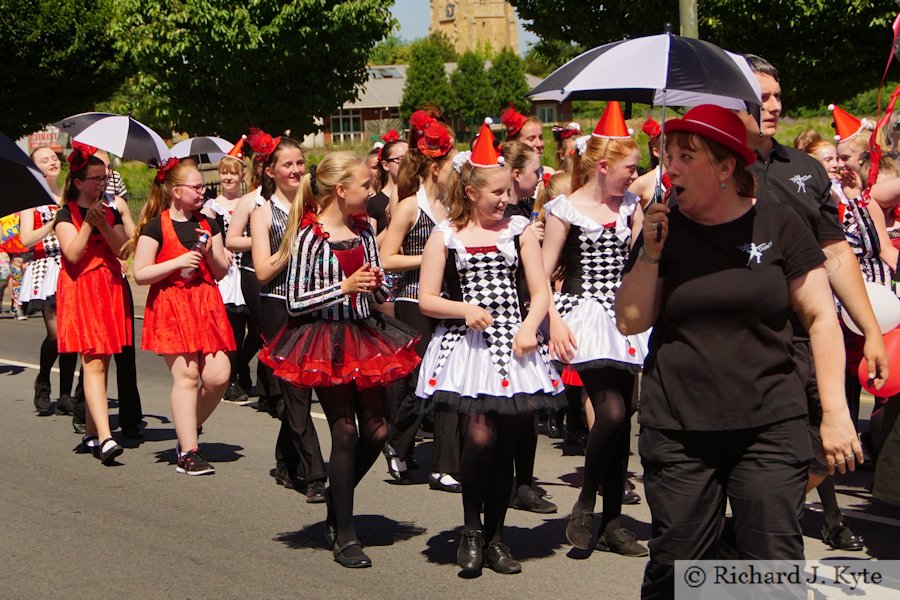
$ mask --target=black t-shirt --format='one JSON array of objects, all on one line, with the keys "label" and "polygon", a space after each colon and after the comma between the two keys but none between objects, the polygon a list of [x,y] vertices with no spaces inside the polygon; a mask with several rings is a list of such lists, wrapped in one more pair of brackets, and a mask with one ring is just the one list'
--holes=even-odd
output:
[{"label": "black t-shirt", "polygon": [[[84,218],[88,210],[81,207],[73,202],[67,202],[58,212],[56,218],[57,223],[61,222],[74,223],[71,208],[74,206],[78,211],[82,221],[84,223]],[[122,225],[123,221],[120,213],[111,207],[114,217],[114,225]],[[99,230],[95,226],[92,230],[92,235],[99,234]]]},{"label": "black t-shirt", "polygon": [[783,146],[773,139],[773,146],[768,164],[759,158],[749,169],[757,181],[757,197],[776,201],[787,205],[794,209],[807,224],[814,236],[820,243],[830,241],[845,241],[845,236],[838,217],[838,210],[831,193],[831,183],[826,171],[816,159],[801,151]]},{"label": "black t-shirt", "polygon": [[714,431],[752,428],[806,415],[805,391],[794,367],[788,282],[823,263],[825,256],[797,213],[778,203],[761,199],[744,215],[732,222],[708,227],[691,221],[674,208],[669,216],[669,231],[659,268],[659,276],[664,279],[659,316],[652,331],[642,384],[640,424],[656,429]]},{"label": "black t-shirt", "polygon": [[[173,228],[181,244],[187,249],[191,249],[198,239],[200,234],[196,231],[200,226],[200,222],[195,212],[189,221],[180,221],[172,220]],[[141,231],[141,236],[147,236],[157,241],[161,248],[163,242],[161,218],[157,217],[148,222]],[[221,232],[218,221],[202,216],[209,223],[211,231],[211,237]]]},{"label": "black t-shirt", "polygon": [[387,209],[389,201],[389,197],[382,191],[380,191],[368,199],[368,206],[367,210],[368,214],[376,220],[377,229],[377,233],[384,231],[388,225]]}]

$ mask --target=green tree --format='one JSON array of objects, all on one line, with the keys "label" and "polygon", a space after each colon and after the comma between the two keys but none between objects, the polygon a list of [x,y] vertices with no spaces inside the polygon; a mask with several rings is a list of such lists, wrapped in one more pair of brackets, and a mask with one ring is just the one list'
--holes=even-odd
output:
[{"label": "green tree", "polygon": [[506,48],[499,52],[493,61],[488,72],[489,81],[494,93],[495,111],[501,111],[511,104],[515,105],[520,111],[528,111],[530,103],[525,96],[530,89],[526,80],[523,60],[510,49]]},{"label": "green tree", "polygon": [[407,71],[400,111],[402,120],[406,120],[412,113],[420,107],[427,104],[437,105],[443,109],[453,106],[454,97],[446,73],[440,48],[430,36],[417,42],[413,46]]},{"label": "green tree", "polygon": [[375,65],[384,65],[407,64],[410,58],[412,43],[405,40],[394,34],[391,34],[376,44],[371,53],[369,59],[369,63]]},{"label": "green tree", "polygon": [[108,25],[116,17],[112,0],[7,0],[0,5],[0,50],[4,58],[0,65],[0,77],[6,91],[0,97],[0,130],[14,139],[72,114],[92,110],[96,102],[109,96],[126,76],[120,58],[114,48],[114,37],[108,34]]},{"label": "green tree", "polygon": [[[765,2],[746,0],[705,0],[698,4],[698,21],[700,37],[734,52],[749,52],[763,56],[780,69],[786,108],[845,100],[854,95],[861,87],[879,81],[891,42],[890,24],[898,9],[892,3],[869,0],[813,0],[806,2],[791,0],[772,0]],[[606,0],[602,3],[577,0],[510,0],[528,29],[539,36],[538,51],[546,57],[554,56],[551,42],[591,48],[620,39],[661,33],[666,22],[678,24],[678,3],[634,2],[630,0]]]},{"label": "green tree", "polygon": [[133,80],[137,90],[166,100],[169,108],[160,117],[168,118],[174,128],[193,134],[217,134],[232,140],[253,125],[275,133],[290,129],[296,135],[315,130],[314,117],[330,113],[341,105],[358,97],[360,87],[366,80],[366,63],[373,46],[390,32],[394,22],[390,14],[391,0],[237,0],[225,3],[214,0],[119,0],[123,13],[113,30],[120,51],[140,68],[140,78]]},{"label": "green tree", "polygon": [[456,62],[458,56],[452,43],[444,33],[439,32],[429,34],[429,35],[414,42],[414,45],[422,43],[426,44],[430,44],[433,49],[439,56],[443,62]]},{"label": "green tree", "polygon": [[469,51],[460,56],[456,70],[451,74],[450,79],[453,95],[452,112],[470,127],[482,121],[485,117],[493,115],[497,117],[494,94],[482,58],[474,52]]}]

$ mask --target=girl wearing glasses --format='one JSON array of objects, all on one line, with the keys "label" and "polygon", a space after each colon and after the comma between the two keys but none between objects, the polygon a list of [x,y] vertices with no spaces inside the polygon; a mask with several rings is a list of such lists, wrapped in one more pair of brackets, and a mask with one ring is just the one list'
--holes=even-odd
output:
[{"label": "girl wearing glasses", "polygon": [[112,464],[123,451],[111,435],[108,415],[106,382],[110,356],[121,352],[123,347],[132,344],[131,327],[132,315],[125,310],[124,282],[117,256],[127,239],[120,215],[104,204],[102,198],[106,183],[106,166],[94,155],[95,149],[75,142],[69,158],[70,170],[64,192],[66,205],[57,212],[54,228],[62,255],[57,291],[58,349],[60,353],[77,352],[82,356],[86,413],[86,434],[82,441],[82,451],[94,454],[106,465]]},{"label": "girl wearing glasses", "polygon": [[[228,352],[235,350],[235,342],[216,281],[224,276],[228,268],[221,232],[216,221],[201,215],[205,187],[201,174],[194,166],[179,163],[174,157],[159,169],[129,248],[134,250],[134,277],[138,284],[151,286],[145,312],[142,348],[163,355],[172,376],[171,408],[177,437],[177,472],[192,475],[212,474],[216,471],[199,451],[198,436],[203,424],[219,404],[229,380],[230,368]],[[206,234],[206,245],[197,244]]]}]

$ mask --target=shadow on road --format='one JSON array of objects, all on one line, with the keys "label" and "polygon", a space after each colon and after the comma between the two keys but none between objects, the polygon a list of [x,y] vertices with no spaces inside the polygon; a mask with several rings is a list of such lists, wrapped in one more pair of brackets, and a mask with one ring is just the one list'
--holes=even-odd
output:
[{"label": "shadow on road", "polygon": [[[202,442],[202,455],[211,463],[234,462],[245,456],[238,451],[245,449],[238,445],[215,442]],[[174,448],[155,452],[156,462],[161,463],[167,463],[174,466],[177,462],[177,456]],[[175,439],[175,434],[174,430],[161,430],[167,432],[171,431],[171,439]],[[148,431],[154,432],[159,430],[144,430],[146,440]]]},{"label": "shadow on road", "polygon": [[9,365],[0,365],[0,375],[17,375],[25,371],[25,367]]},{"label": "shadow on road", "polygon": [[[364,546],[390,546],[399,541],[405,541],[424,534],[428,529],[419,526],[412,522],[398,522],[383,515],[354,515],[354,523],[360,540]],[[324,535],[324,522],[317,522],[297,531],[280,533],[273,540],[284,544],[292,549],[317,548],[331,551],[326,546]]]}]

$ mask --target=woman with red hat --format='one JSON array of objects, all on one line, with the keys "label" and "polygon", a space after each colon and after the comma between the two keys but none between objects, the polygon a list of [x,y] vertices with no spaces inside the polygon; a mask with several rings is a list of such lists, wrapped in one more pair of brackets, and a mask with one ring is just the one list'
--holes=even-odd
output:
[{"label": "woman with red hat", "polygon": [[[411,145],[401,164],[398,179],[398,195],[400,199],[380,248],[384,268],[389,271],[402,272],[402,278],[395,296],[395,314],[398,319],[416,329],[422,337],[416,349],[421,357],[438,322],[420,313],[418,302],[419,281],[422,253],[433,228],[447,218],[446,197],[455,154],[453,133],[444,123],[422,111],[417,111],[410,117]],[[396,396],[392,413],[393,417],[385,454],[390,475],[400,484],[411,484],[407,462],[415,460],[413,452],[415,437],[423,418],[413,392],[419,375],[417,370],[392,390]],[[430,487],[439,491],[459,492],[461,487],[454,475],[459,470],[459,446],[458,419],[451,413],[437,413],[435,417],[435,445],[432,470],[429,480]]]},{"label": "woman with red hat", "polygon": [[726,501],[732,507],[736,549],[739,559],[803,560],[803,538],[798,519],[804,500],[808,466],[812,453],[807,427],[805,394],[794,363],[790,315],[795,312],[809,329],[824,416],[821,430],[828,469],[849,470],[863,457],[846,405],[843,388],[843,346],[820,247],[796,212],[776,202],[755,199],[755,180],[747,168],[757,157],[747,145],[747,132],[738,115],[720,107],[705,104],[666,124],[668,169],[679,203],[674,209],[657,202],[649,207],[642,226],[642,239],[615,298],[618,328],[628,335],[653,329],[641,387],[640,440],[645,489],[652,516],[651,554],[642,589],[643,598],[671,598],[674,593],[674,561],[716,558],[725,524]]},{"label": "woman with red hat", "polygon": [[[243,402],[249,399],[247,392],[251,386],[249,363],[258,350],[258,344],[251,342],[247,338],[249,310],[241,289],[241,254],[232,252],[226,248],[225,253],[229,263],[228,271],[217,283],[223,299],[236,344],[237,349],[229,355],[231,370],[230,381],[222,399],[233,402]],[[234,213],[242,196],[242,184],[244,172],[243,151],[244,138],[241,138],[229,153],[220,160],[217,168],[220,184],[220,195],[204,203],[203,214],[218,223],[224,239],[226,239]]]},{"label": "woman with red hat", "polygon": [[198,439],[200,429],[217,407],[228,384],[230,369],[228,353],[235,350],[235,343],[221,296],[214,282],[224,276],[228,268],[221,232],[216,221],[202,215],[205,185],[201,174],[195,166],[172,158],[158,168],[147,203],[136,226],[130,247],[134,253],[134,275],[136,283],[150,286],[144,321],[142,348],[163,356],[172,378],[171,407],[177,438],[176,450],[177,472],[192,476],[211,474],[216,471],[200,451]]},{"label": "woman with red hat", "polygon": [[69,157],[70,171],[64,191],[65,206],[56,213],[54,227],[62,256],[57,289],[58,347],[60,353],[76,352],[81,354],[84,374],[83,386],[86,400],[86,434],[82,440],[81,451],[93,453],[106,465],[112,465],[123,450],[111,436],[106,393],[107,374],[110,357],[132,343],[131,315],[126,313],[124,282],[118,257],[127,239],[121,215],[103,202],[107,178],[106,164],[94,155],[95,148],[73,143],[73,151]]},{"label": "woman with red hat", "polygon": [[[466,157],[457,176],[451,176],[449,219],[436,226],[422,257],[421,308],[426,315],[444,320],[431,339],[424,356],[416,393],[429,406],[441,407],[460,415],[465,439],[462,447],[461,472],[464,528],[456,563],[466,572],[479,572],[484,564],[500,574],[518,573],[522,569],[501,539],[513,478],[513,459],[520,431],[532,423],[536,409],[555,408],[565,403],[558,375],[552,367],[545,346],[538,344],[537,331],[551,300],[540,260],[540,245],[525,216],[506,216],[505,209],[510,201],[511,171],[495,148],[488,124],[484,124],[473,151],[457,155]],[[526,309],[518,281],[521,270],[531,305]],[[446,285],[446,298],[440,293]]]},{"label": "woman with red hat", "polygon": [[544,206],[547,220],[543,251],[545,272],[554,273],[561,262],[566,272],[562,288],[550,310],[550,349],[560,366],[570,365],[578,372],[594,417],[585,450],[585,474],[581,493],[571,512],[566,530],[567,538],[576,548],[589,549],[592,537],[593,513],[599,487],[603,485],[603,520],[596,548],[629,556],[645,556],[647,551],[621,523],[621,509],[625,486],[635,377],[642,365],[646,350],[646,334],[624,336],[616,329],[613,310],[615,295],[628,254],[642,221],[639,198],[626,190],[636,177],[639,151],[628,130],[619,103],[610,101],[589,140],[580,139],[571,193],[559,196]]}]

